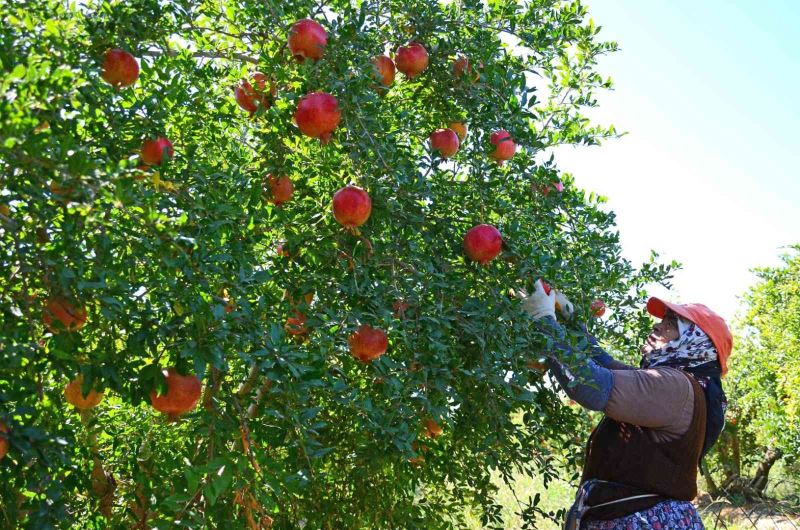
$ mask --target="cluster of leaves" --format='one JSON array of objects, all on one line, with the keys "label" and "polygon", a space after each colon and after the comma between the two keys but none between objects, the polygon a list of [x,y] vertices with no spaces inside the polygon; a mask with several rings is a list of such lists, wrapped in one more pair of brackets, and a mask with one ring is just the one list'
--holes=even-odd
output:
[{"label": "cluster of leaves", "polygon": [[[597,56],[616,49],[616,44],[596,41],[598,31],[579,2],[533,1],[336,0],[174,1],[146,0],[67,2],[41,0],[0,4],[0,200],[7,208],[0,216],[0,419],[10,427],[11,451],[0,463],[0,521],[43,529],[80,521],[81,527],[207,527],[410,528],[459,526],[465,504],[478,509],[486,527],[502,527],[491,470],[554,477],[561,448],[574,446],[578,418],[528,363],[548,345],[507,294],[508,287],[527,287],[540,275],[569,294],[587,321],[590,301],[601,297],[613,310],[608,329],[597,333],[626,340],[640,335],[645,321],[640,309],[646,283],[666,280],[671,268],[651,262],[638,270],[622,258],[613,215],[558,171],[552,158],[537,164],[536,155],[558,143],[597,143],[615,131],[589,125],[580,108],[594,105],[593,90],[611,86],[594,71]],[[195,373],[204,380],[203,406],[174,424],[158,417],[146,400],[167,365]],[[299,134],[291,119],[300,96],[319,89],[338,97],[343,120],[327,146]],[[412,40],[423,42],[430,53],[430,67],[415,80],[398,79],[388,91],[376,91],[371,58]],[[330,197],[347,183],[357,183],[372,196],[373,214],[359,235],[342,229],[330,215]],[[321,61],[296,63],[285,47],[291,23],[310,16],[328,30],[329,44]],[[460,242],[466,230],[483,221],[498,226],[507,244],[502,256],[483,268],[464,260]],[[250,117],[235,105],[231,88],[255,68],[273,78],[278,90],[274,104]],[[99,77],[99,62],[108,48],[124,48],[140,58],[141,74],[135,86],[117,91]],[[46,299],[64,295],[88,308],[87,326],[76,332],[52,334],[41,323]],[[388,332],[389,352],[371,364],[358,363],[347,352],[347,336],[362,323]],[[455,120],[467,121],[471,132],[455,158],[445,163],[428,152],[427,134]],[[80,416],[63,401],[63,386],[77,374],[107,395],[96,411]],[[174,158],[144,181],[136,167],[142,141],[164,135],[176,146]],[[522,149],[502,168],[488,157],[490,132],[507,128]],[[279,208],[264,200],[266,174],[290,175],[296,190],[291,202]],[[283,329],[295,301],[310,293],[307,341],[296,340]],[[478,80],[454,77],[450,66],[458,53],[480,67]],[[445,431],[435,440],[420,438],[422,420],[432,417]],[[520,508],[534,522],[538,498]],[[564,193],[539,192],[561,178]],[[392,309],[398,300],[409,305],[400,315]]]},{"label": "cluster of leaves", "polygon": [[744,294],[744,309],[737,324],[736,349],[731,360],[729,375],[724,381],[730,402],[727,418],[726,434],[721,438],[716,457],[717,467],[724,483],[741,476],[750,476],[768,451],[779,451],[788,466],[797,466],[797,457],[800,453],[800,396],[797,391],[800,380],[800,245],[795,245],[783,257],[781,266],[755,269],[759,281]]}]

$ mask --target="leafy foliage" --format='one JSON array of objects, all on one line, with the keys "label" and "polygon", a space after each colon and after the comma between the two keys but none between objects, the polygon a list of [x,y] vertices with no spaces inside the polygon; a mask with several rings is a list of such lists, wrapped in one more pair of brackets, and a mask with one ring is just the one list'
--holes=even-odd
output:
[{"label": "leafy foliage", "polygon": [[[571,296],[587,321],[590,301],[601,297],[613,311],[601,336],[633,337],[642,332],[644,284],[668,279],[670,267],[650,262],[638,270],[622,258],[613,215],[559,172],[552,157],[537,164],[536,155],[557,143],[594,144],[616,133],[588,123],[580,108],[595,105],[592,91],[612,86],[594,71],[597,56],[617,49],[615,43],[595,41],[598,30],[578,1],[440,1],[164,1],[152,0],[66,2],[40,0],[0,4],[0,169],[0,264],[6,273],[0,280],[0,419],[9,426],[10,452],[0,464],[0,519],[29,527],[180,527],[437,528],[459,526],[465,504],[479,511],[487,528],[502,528],[491,471],[555,477],[555,458],[572,443],[578,418],[528,363],[548,346],[506,292],[542,276]],[[149,392],[166,390],[160,370],[171,366],[199,376],[204,382],[203,406],[174,423],[164,420],[149,406]],[[337,97],[343,117],[328,146],[300,134],[291,119],[300,97],[319,89]],[[412,81],[399,76],[390,89],[376,89],[372,58],[411,40],[424,43],[431,65]],[[344,230],[329,213],[332,194],[350,182],[366,189],[373,200],[372,216],[359,231]],[[285,45],[292,22],[309,16],[322,24],[330,37],[320,61],[294,62]],[[506,250],[485,268],[464,260],[460,244],[464,233],[478,223],[493,223],[503,235]],[[272,105],[250,116],[235,105],[232,87],[257,68],[278,88]],[[139,58],[142,74],[133,86],[117,90],[99,77],[104,52],[119,47]],[[41,315],[52,296],[63,296],[89,311],[86,326],[72,332],[50,333]],[[389,351],[371,364],[358,363],[348,352],[347,337],[362,323],[387,331]],[[445,163],[428,151],[428,134],[454,120],[468,121],[470,132],[454,159]],[[64,401],[63,387],[77,375],[106,394],[98,409],[80,415]],[[176,154],[160,166],[141,169],[138,154],[144,140],[169,137]],[[490,133],[507,129],[521,149],[502,167],[488,157]],[[295,195],[280,208],[269,202],[269,174],[290,176]],[[289,335],[283,324],[299,310],[307,316],[308,336]],[[478,77],[454,77],[451,64],[458,54],[467,55]],[[422,422],[432,417],[445,431],[434,440],[422,436]],[[534,521],[538,499],[531,499],[524,516]],[[564,192],[541,193],[561,178]]]}]

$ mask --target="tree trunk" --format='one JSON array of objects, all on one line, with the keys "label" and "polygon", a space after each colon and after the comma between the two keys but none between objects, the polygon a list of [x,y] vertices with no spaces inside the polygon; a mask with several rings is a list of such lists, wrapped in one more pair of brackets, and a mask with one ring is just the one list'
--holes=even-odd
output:
[{"label": "tree trunk", "polygon": [[749,485],[760,495],[762,495],[767,485],[769,473],[772,467],[782,456],[782,451],[777,448],[767,448],[763,458],[758,467],[754,476]]}]

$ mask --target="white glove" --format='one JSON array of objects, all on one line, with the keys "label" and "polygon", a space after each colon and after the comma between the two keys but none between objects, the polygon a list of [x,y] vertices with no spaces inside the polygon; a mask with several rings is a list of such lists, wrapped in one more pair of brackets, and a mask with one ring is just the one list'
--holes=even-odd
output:
[{"label": "white glove", "polygon": [[554,290],[550,292],[555,292],[555,308],[560,312],[562,316],[566,318],[570,318],[574,312],[574,306],[567,298],[562,292]]},{"label": "white glove", "polygon": [[522,305],[524,310],[527,314],[535,319],[539,319],[548,316],[552,316],[555,320],[555,313],[556,293],[552,290],[548,295],[545,292],[540,278],[534,284],[534,293],[530,295],[523,289],[515,291],[515,295],[522,300]]}]

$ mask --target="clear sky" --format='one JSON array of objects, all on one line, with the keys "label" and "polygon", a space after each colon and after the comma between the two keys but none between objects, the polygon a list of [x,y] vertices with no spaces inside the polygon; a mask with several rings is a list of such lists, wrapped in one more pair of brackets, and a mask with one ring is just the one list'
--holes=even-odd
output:
[{"label": "clear sky", "polygon": [[559,168],[574,175],[578,186],[607,196],[617,216],[625,256],[637,263],[645,260],[653,248],[666,260],[676,259],[685,265],[675,276],[674,291],[666,296],[675,301],[702,302],[729,319],[740,306],[737,299],[754,280],[750,267],[777,264],[782,246],[800,241],[800,0],[585,0],[591,19],[603,28],[597,38],[618,42],[620,51],[600,59],[597,71],[614,79],[615,89],[596,94],[600,108],[586,111],[594,123],[611,125],[630,134],[595,147],[560,147],[554,150]]}]

